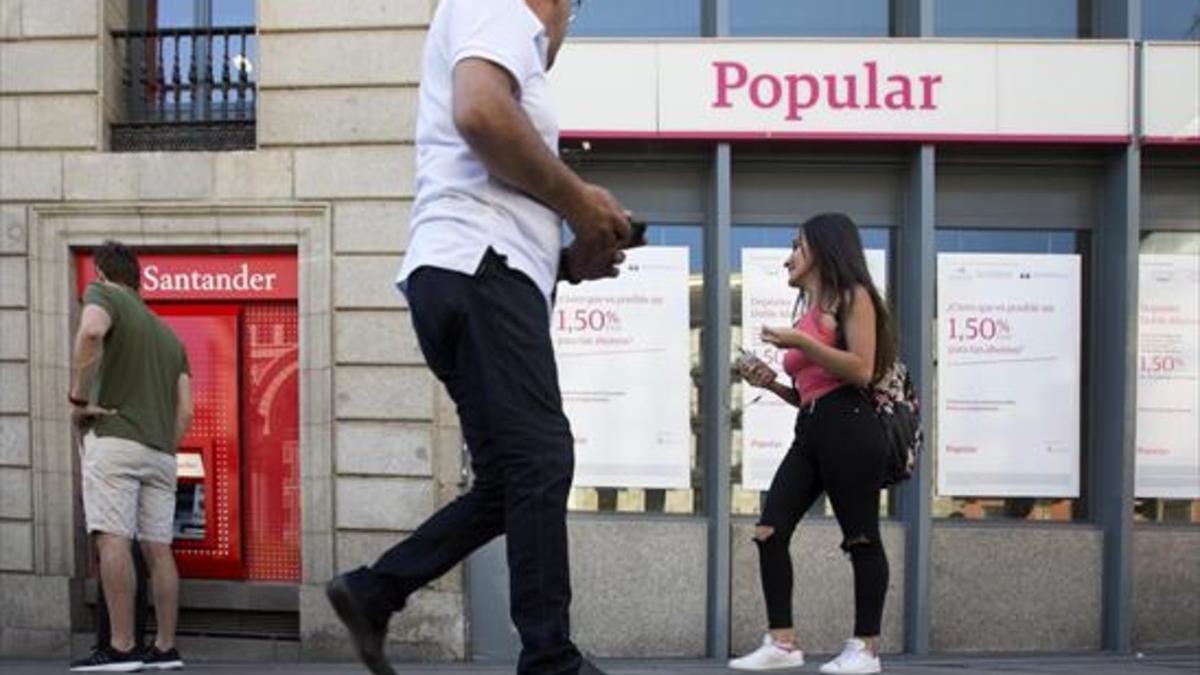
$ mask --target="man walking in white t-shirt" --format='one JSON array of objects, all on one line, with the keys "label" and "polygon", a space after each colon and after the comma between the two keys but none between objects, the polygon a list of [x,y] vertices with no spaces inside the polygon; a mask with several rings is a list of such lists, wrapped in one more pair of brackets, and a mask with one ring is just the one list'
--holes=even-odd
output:
[{"label": "man walking in white t-shirt", "polygon": [[[382,651],[388,621],[412,593],[449,570],[471,552],[500,534],[507,534],[512,617],[523,642],[517,673],[600,673],[578,651],[570,639],[566,504],[573,474],[573,437],[563,411],[550,332],[550,303],[556,277],[579,281],[613,276],[631,237],[629,215],[606,189],[583,182],[557,156],[558,131],[547,78],[578,0],[441,0],[429,30],[423,60],[417,132],[416,194],[406,258],[397,280],[408,301],[423,354],[456,403],[476,480],[469,491],[442,509],[373,564],[333,578],[326,590],[332,604],[350,631],[360,658],[375,673],[393,673]],[[565,218],[575,235],[573,244],[560,256],[560,221]]]}]

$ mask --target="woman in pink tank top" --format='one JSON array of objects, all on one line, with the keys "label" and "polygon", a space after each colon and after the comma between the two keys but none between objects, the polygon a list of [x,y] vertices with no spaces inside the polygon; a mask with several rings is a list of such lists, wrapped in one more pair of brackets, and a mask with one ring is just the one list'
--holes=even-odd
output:
[{"label": "woman in pink tank top", "polygon": [[738,369],[750,385],[770,390],[798,408],[795,440],[776,471],[755,531],[769,631],[760,648],[729,663],[732,668],[744,670],[787,668],[804,664],[792,618],[792,564],[788,545],[799,521],[821,494],[827,494],[843,534],[842,549],[849,554],[854,576],[855,626],[842,654],[820,668],[825,674],[879,673],[878,639],[888,580],[888,565],[879,530],[879,501],[885,463],[885,440],[873,407],[862,392],[895,361],[897,347],[888,309],[871,280],[856,225],[844,214],[821,214],[803,223],[785,262],[789,285],[799,290],[802,313],[791,327],[764,327],[761,340],[784,350],[783,365],[792,385],[777,382],[775,372],[763,361],[743,360]]}]

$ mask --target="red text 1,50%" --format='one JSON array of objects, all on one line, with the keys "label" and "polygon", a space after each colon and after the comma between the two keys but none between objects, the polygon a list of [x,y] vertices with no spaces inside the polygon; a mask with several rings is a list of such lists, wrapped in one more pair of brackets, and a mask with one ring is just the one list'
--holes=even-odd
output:
[{"label": "red text 1,50%", "polygon": [[595,332],[615,331],[619,329],[620,319],[617,313],[611,310],[590,309],[581,309],[569,310],[563,309],[556,311],[557,319],[557,330],[568,333]]},{"label": "red text 1,50%", "polygon": [[949,322],[949,339],[957,341],[974,341],[978,340],[989,341],[1011,334],[1010,325],[1006,319],[989,317],[969,316],[965,317],[950,317]]},{"label": "red text 1,50%", "polygon": [[1142,355],[1139,359],[1139,363],[1140,371],[1147,374],[1170,373],[1181,371],[1185,369],[1185,362],[1182,357],[1174,355]]}]

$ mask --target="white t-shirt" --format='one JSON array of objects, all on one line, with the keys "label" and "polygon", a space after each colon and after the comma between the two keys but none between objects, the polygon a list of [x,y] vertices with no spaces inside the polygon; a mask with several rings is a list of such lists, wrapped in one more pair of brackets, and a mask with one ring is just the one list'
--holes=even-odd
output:
[{"label": "white t-shirt", "polygon": [[506,69],[519,86],[520,103],[546,146],[557,155],[558,127],[546,73],[548,41],[544,25],[522,0],[441,0],[430,27],[423,57],[416,136],[417,152],[416,190],[407,253],[396,282],[401,291],[411,271],[425,265],[473,275],[489,246],[506,257],[509,266],[527,275],[549,300],[557,274],[560,244],[560,216],[535,200],[494,179],[457,130],[453,118],[453,69],[460,60],[477,56]]}]

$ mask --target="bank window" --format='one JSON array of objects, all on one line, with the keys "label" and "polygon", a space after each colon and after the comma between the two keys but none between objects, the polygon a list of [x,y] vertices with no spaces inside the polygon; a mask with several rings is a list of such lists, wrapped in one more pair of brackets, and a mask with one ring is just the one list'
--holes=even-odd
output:
[{"label": "bank window", "polygon": [[[686,299],[688,324],[679,339],[686,343],[666,345],[662,359],[670,359],[681,350],[687,354],[686,392],[663,390],[665,368],[655,367],[655,358],[651,358],[647,367],[639,367],[634,372],[632,387],[642,390],[623,394],[639,400],[649,400],[652,416],[654,405],[670,406],[664,401],[680,394],[686,403],[686,420],[682,429],[665,429],[665,435],[679,438],[662,439],[667,447],[677,447],[680,442],[687,450],[686,467],[670,466],[665,468],[673,473],[685,473],[686,488],[647,488],[636,485],[636,481],[620,481],[621,485],[574,487],[569,495],[568,508],[577,512],[605,512],[695,514],[702,512],[703,462],[700,455],[702,424],[700,413],[702,377],[701,329],[704,324],[703,230],[700,225],[665,224],[651,223],[646,232],[647,247],[685,248],[687,275]],[[607,327],[612,320],[621,321],[620,310],[612,316],[592,315],[596,310],[589,310],[581,316],[592,322],[583,333]],[[580,429],[576,428],[576,477],[578,482],[582,463],[587,461],[588,453],[579,447]],[[645,458],[653,459],[658,448],[649,446],[626,449]],[[560,380],[570,382],[570,375],[563,372],[568,366],[560,346]],[[573,309],[563,317],[569,329],[577,311]],[[564,397],[569,416],[571,412],[570,395],[564,384]],[[607,364],[620,369],[622,362],[609,360]],[[556,311],[563,305],[560,297]],[[654,466],[642,470],[654,472]]]},{"label": "bank window", "polygon": [[1003,37],[1057,39],[1072,39],[1090,35],[1090,2],[1086,0],[1007,0],[1000,2],[993,0],[934,0],[935,35],[949,37]]},{"label": "bank window", "polygon": [[132,3],[127,28],[112,32],[120,75],[114,79],[120,89],[111,96],[116,105],[111,125],[113,151],[239,150],[256,147],[255,118],[258,56],[254,0],[150,0]]},{"label": "bank window", "polygon": [[[1083,394],[1088,388],[1087,284],[1089,259],[1087,232],[948,228],[936,230],[939,282],[953,285],[937,289],[936,314],[947,306],[947,316],[935,316],[934,341],[947,343],[935,349],[934,400],[924,408],[927,426],[927,461],[934,461],[935,491],[932,508],[934,517],[946,519],[1072,521],[1086,518],[1088,426]],[[1073,335],[1054,331],[1059,323],[1078,326],[1078,362],[1072,365]],[[1062,417],[1038,413],[1039,408],[1064,400]],[[1051,379],[1074,369],[1079,378],[1074,387]],[[938,419],[942,395],[947,396],[945,421]],[[1062,254],[1078,254],[1078,262],[1047,257]],[[1055,425],[1078,414],[1078,426]],[[1073,477],[1080,497],[1068,495]],[[938,459],[945,439],[946,466]],[[1012,421],[1020,416],[1032,418],[1022,425]],[[1079,314],[1072,317],[1072,302],[1078,302]],[[943,352],[952,361],[942,364]],[[970,254],[1001,254],[985,257]]]},{"label": "bank window", "polygon": [[1142,0],[1142,38],[1148,40],[1181,40],[1200,41],[1200,0]]},{"label": "bank window", "polygon": [[792,36],[881,37],[890,35],[890,0],[840,0],[836,3],[825,0],[737,0],[731,3],[731,33],[737,36],[773,37]]},{"label": "bank window", "polygon": [[647,38],[670,37],[698,37],[702,35],[702,0],[584,0],[579,7],[569,30],[572,37],[632,37]]},{"label": "bank window", "polygon": [[1136,522],[1200,524],[1200,447],[1197,443],[1198,434],[1197,411],[1200,400],[1196,361],[1200,358],[1200,339],[1197,335],[1197,314],[1200,304],[1200,231],[1142,232],[1139,255],[1139,351],[1137,361],[1137,428],[1134,491],[1134,515]]},{"label": "bank window", "polygon": [[[765,323],[769,325],[790,324],[796,308],[797,291],[787,288],[783,265],[798,231],[799,223],[790,225],[736,225],[732,232],[731,280],[732,348],[731,361],[736,360],[743,347],[770,362],[778,355],[744,332]],[[796,409],[780,401],[770,392],[750,387],[734,372],[731,381],[732,438],[731,451],[731,510],[734,515],[757,515],[778,462],[793,440]],[[860,234],[876,286],[887,296],[889,284],[892,244],[891,230],[885,227],[863,226]],[[894,513],[890,492],[885,490],[881,496],[880,511],[884,517]],[[834,515],[827,500],[823,498],[814,505],[812,512],[819,515]]]}]

